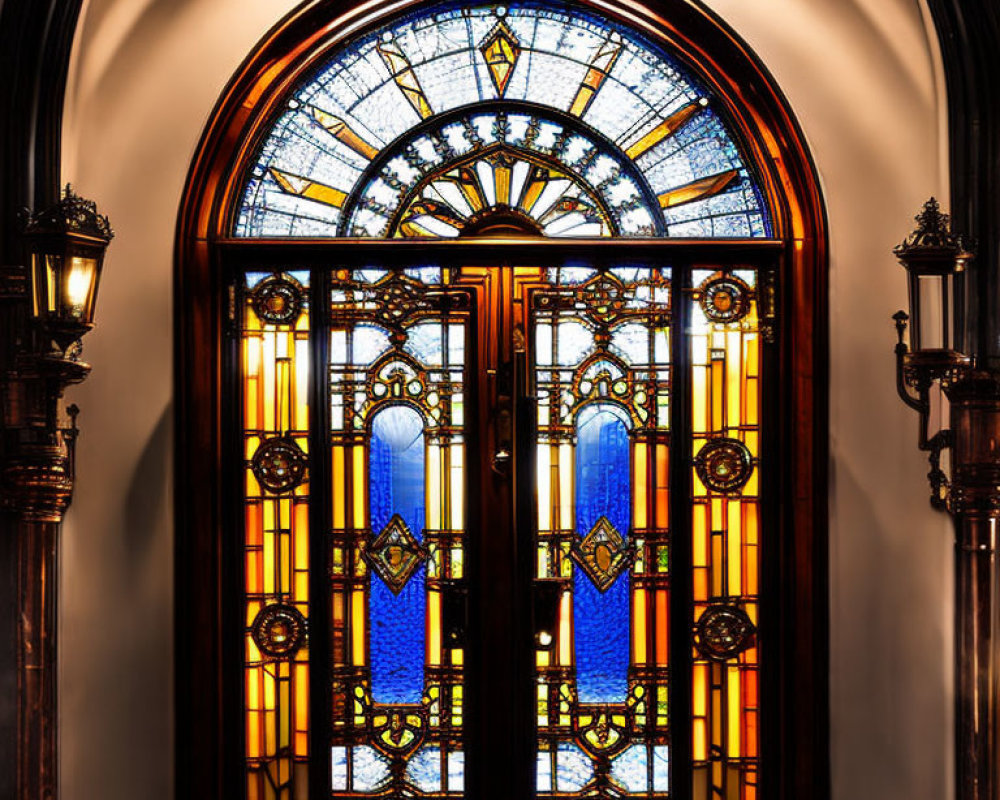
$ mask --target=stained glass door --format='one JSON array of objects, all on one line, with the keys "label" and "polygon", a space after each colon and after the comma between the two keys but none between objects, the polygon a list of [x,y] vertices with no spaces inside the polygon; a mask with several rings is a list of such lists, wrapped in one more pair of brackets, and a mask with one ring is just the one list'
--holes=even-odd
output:
[{"label": "stained glass door", "polygon": [[548,268],[547,283],[530,292],[532,388],[537,398],[535,473],[537,490],[535,587],[536,789],[538,798],[685,797],[749,800],[758,796],[758,583],[760,371],[761,342],[755,270],[681,265],[673,267]]},{"label": "stained glass door", "polygon": [[244,665],[247,797],[269,800],[327,797],[714,798],[757,800],[758,781],[761,330],[756,265],[687,263],[670,266],[446,267],[355,268],[245,273],[242,290],[245,600]]}]

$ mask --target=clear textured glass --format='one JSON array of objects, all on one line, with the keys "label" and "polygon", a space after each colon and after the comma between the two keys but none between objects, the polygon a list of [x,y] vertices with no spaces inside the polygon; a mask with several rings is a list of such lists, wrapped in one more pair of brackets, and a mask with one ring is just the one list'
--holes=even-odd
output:
[{"label": "clear textured glass", "polygon": [[[471,213],[452,191],[429,191],[430,176],[443,174],[474,153],[494,152],[563,168],[570,184],[550,191],[549,209],[559,197],[595,197],[611,224],[597,224],[590,213],[562,215],[541,226],[548,236],[688,236],[751,237],[768,235],[766,212],[745,160],[708,92],[691,73],[656,45],[594,11],[563,4],[521,1],[504,6],[429,6],[337,48],[329,60],[297,88],[263,143],[246,184],[235,228],[236,236],[382,237],[395,235],[399,215],[415,203],[440,198],[461,215]],[[482,160],[471,168],[486,209],[504,207],[497,173]],[[412,235],[451,236],[455,227],[440,215],[428,213]],[[500,113],[481,104],[510,101]],[[461,108],[470,110],[460,121],[448,115]],[[534,117],[513,103],[532,103]],[[736,179],[710,180],[731,172]]]}]

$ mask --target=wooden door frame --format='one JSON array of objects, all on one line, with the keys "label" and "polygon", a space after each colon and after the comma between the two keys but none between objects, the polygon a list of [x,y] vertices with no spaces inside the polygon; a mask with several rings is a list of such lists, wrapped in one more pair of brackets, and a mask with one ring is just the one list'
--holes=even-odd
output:
[{"label": "wooden door frame", "polygon": [[[817,176],[802,133],[775,81],[742,40],[714,14],[691,0],[652,0],[644,6],[630,0],[586,0],[583,4],[635,28],[686,63],[715,96],[757,174],[783,254],[781,275],[772,291],[778,316],[774,459],[782,465],[775,490],[784,499],[764,577],[776,590],[766,599],[773,667],[763,683],[771,713],[764,715],[763,749],[779,767],[768,800],[829,797],[827,465],[828,451],[828,268],[826,219]],[[186,183],[176,239],[175,306],[176,455],[176,743],[178,799],[239,797],[232,764],[240,765],[239,737],[231,733],[229,716],[238,684],[226,673],[227,577],[226,548],[221,535],[228,501],[225,480],[223,366],[230,309],[220,257],[226,249],[249,245],[226,240],[247,166],[288,93],[306,73],[348,37],[422,5],[424,0],[327,3],[311,0],[290,13],[263,38],[226,87],[203,134]],[[407,243],[336,240],[341,253],[377,252],[406,258]],[[600,258],[664,247],[666,242],[611,240],[600,244]],[[288,241],[254,241],[260,257],[287,251]],[[325,248],[322,242],[298,241],[295,248]],[[698,248],[700,244],[677,241],[669,246]]]}]

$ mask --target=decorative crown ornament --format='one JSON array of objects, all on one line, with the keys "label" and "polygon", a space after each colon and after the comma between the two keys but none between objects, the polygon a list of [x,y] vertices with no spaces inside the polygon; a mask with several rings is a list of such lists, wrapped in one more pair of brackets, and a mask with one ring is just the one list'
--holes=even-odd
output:
[{"label": "decorative crown ornament", "polygon": [[919,225],[908,237],[892,251],[899,257],[904,257],[916,251],[937,250],[948,250],[957,254],[965,252],[969,249],[969,245],[961,235],[952,232],[950,216],[942,212],[936,198],[932,197],[924,204],[922,211],[914,218]]},{"label": "decorative crown ornament", "polygon": [[115,237],[107,216],[99,214],[95,202],[78,196],[73,192],[71,184],[67,184],[59,203],[36,214],[26,214],[25,234],[31,235],[58,234],[68,233],[97,238],[109,242]]}]

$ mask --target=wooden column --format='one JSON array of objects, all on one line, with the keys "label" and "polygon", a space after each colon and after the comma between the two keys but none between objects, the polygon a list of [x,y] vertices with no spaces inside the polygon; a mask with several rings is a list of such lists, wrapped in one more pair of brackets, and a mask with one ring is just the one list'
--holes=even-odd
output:
[{"label": "wooden column", "polygon": [[956,711],[955,727],[957,795],[958,800],[1000,800],[1000,738],[998,734],[998,713],[1000,658],[1000,573],[997,550],[1000,527],[1000,379],[985,373],[973,373],[946,388],[951,402],[951,427],[953,439],[953,475],[950,500],[956,531],[955,568],[955,655]]}]

